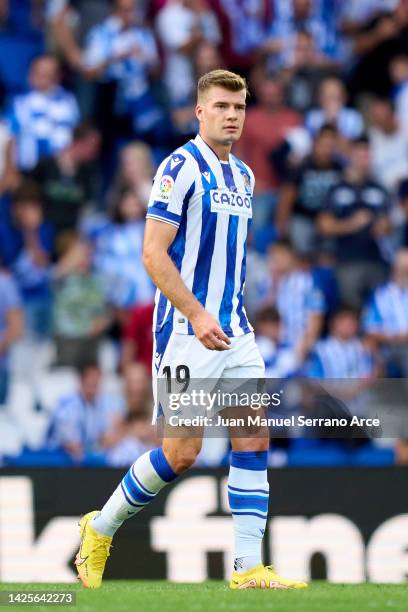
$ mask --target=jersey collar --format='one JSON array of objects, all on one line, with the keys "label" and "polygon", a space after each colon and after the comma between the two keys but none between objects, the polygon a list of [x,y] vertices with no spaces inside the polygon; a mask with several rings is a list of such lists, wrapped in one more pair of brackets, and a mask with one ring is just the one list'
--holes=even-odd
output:
[{"label": "jersey collar", "polygon": [[199,133],[193,141],[203,155],[205,157],[209,155],[213,157],[217,161],[221,164],[231,164],[231,154],[229,154],[229,158],[228,162],[223,160],[220,160],[218,156],[215,152],[203,139]]}]

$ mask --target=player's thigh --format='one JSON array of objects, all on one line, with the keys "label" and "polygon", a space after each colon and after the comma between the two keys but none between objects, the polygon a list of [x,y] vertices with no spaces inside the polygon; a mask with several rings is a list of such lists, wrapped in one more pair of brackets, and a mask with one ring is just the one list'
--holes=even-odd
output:
[{"label": "player's thigh", "polygon": [[170,333],[168,329],[164,329],[155,335],[155,346],[153,356],[153,382],[154,410],[153,421],[156,422],[159,416],[165,416],[165,422],[168,423],[170,415],[174,415],[177,409],[178,416],[192,417],[205,413],[205,406],[199,405],[193,406],[187,399],[187,403],[174,405],[180,394],[191,394],[192,390],[210,392],[214,386],[214,382],[220,378],[225,366],[225,352],[212,351],[203,346],[195,336],[182,334]]},{"label": "player's thigh", "polygon": [[265,377],[265,364],[255,340],[255,334],[252,332],[232,339],[232,346],[229,352],[225,368],[223,372],[223,378],[261,379]]},{"label": "player's thigh", "polygon": [[153,362],[153,369],[156,370],[156,376],[177,378],[177,373],[180,379],[185,372],[192,379],[216,378],[220,377],[225,366],[225,352],[208,350],[195,336],[185,334],[171,333],[165,342],[161,342],[161,331],[156,336],[156,341]]},{"label": "player's thigh", "polygon": [[[255,451],[266,450],[269,445],[269,435],[268,428],[263,424],[262,417],[265,417],[264,411],[259,406],[259,399],[262,392],[265,373],[265,365],[252,332],[234,339],[233,348],[226,367],[223,373],[223,379],[230,390],[236,392],[240,398],[244,396],[249,398],[249,405],[244,405],[240,402],[239,406],[229,408],[223,411],[223,416],[230,416],[232,424],[238,421],[238,425],[232,425],[228,428],[233,450],[238,451]],[[251,405],[251,398],[253,398],[256,410]],[[255,415],[259,420],[254,421]]]}]

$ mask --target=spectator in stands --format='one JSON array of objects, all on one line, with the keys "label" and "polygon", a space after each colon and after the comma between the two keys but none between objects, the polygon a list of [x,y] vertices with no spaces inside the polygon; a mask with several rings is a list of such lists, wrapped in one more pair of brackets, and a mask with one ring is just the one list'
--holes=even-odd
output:
[{"label": "spectator in stands", "polygon": [[46,17],[50,26],[50,32],[53,44],[62,55],[64,59],[73,70],[80,70],[82,63],[82,55],[81,48],[85,41],[87,35],[91,28],[107,18],[110,12],[111,4],[109,0],[49,0],[46,9]]},{"label": "spectator in stands", "polygon": [[388,245],[387,237],[391,229],[389,217],[390,200],[387,192],[371,175],[371,159],[368,138],[362,137],[352,144],[350,162],[341,181],[332,187],[328,195],[326,208],[318,218],[319,228],[322,235],[335,240],[336,270],[341,299],[356,308],[360,308],[370,291],[386,278],[386,260]]},{"label": "spectator in stands", "polygon": [[9,383],[9,366],[8,355],[10,349],[18,338],[22,335],[24,327],[23,313],[18,289],[11,275],[0,265],[0,407],[6,403]]},{"label": "spectator in stands", "polygon": [[240,74],[246,74],[256,60],[259,47],[265,37],[271,18],[273,10],[272,2],[268,0],[212,0],[211,5],[214,9],[220,24],[222,35],[220,45],[221,54],[226,64]]},{"label": "spectator in stands", "polygon": [[83,58],[83,73],[86,78],[104,83],[110,83],[117,86],[114,107],[106,110],[105,117],[108,121],[113,109],[113,114],[130,120],[130,125],[126,125],[126,134],[129,135],[129,127],[137,135],[147,135],[155,131],[163,122],[163,113],[152,94],[150,79],[159,75],[159,56],[152,31],[143,25],[138,17],[137,8],[135,0],[115,0],[112,14],[106,19],[91,30],[88,35]]},{"label": "spectator in stands", "polygon": [[108,196],[109,204],[114,207],[118,197],[124,188],[131,189],[146,207],[150,196],[154,173],[152,153],[147,144],[140,141],[130,143],[124,146],[120,153],[119,160],[119,167],[110,192]]},{"label": "spectator in stands", "polygon": [[400,206],[403,216],[402,222],[401,241],[401,246],[408,246],[408,178],[404,178],[399,185],[398,194]]},{"label": "spectator in stands", "polygon": [[365,24],[375,15],[382,11],[386,11],[390,12],[395,9],[398,4],[399,0],[342,0],[341,3],[343,19],[343,23],[349,31],[352,27],[354,29]]},{"label": "spectator in stands", "polygon": [[143,364],[149,374],[152,368],[153,340],[152,332],[153,318],[153,313],[154,307],[152,303],[131,308],[126,323],[123,328],[122,343],[122,354],[121,365],[124,372],[129,365],[135,362],[139,364]]},{"label": "spectator in stands", "polygon": [[32,177],[42,186],[44,197],[44,217],[53,226],[57,236],[64,232],[75,230],[77,226],[79,216],[86,205],[97,200],[98,195],[98,179],[94,162],[97,158],[100,146],[100,137],[98,131],[89,124],[81,123],[74,129],[72,142],[60,152],[50,157],[43,157],[31,172]]},{"label": "spectator in stands", "polygon": [[341,378],[373,378],[375,371],[375,361],[371,347],[358,336],[359,324],[359,313],[346,305],[340,307],[332,316],[329,325],[329,333],[327,337],[318,341],[313,350],[308,369],[308,375],[313,377],[334,379]]},{"label": "spectator in stands", "polygon": [[336,128],[329,124],[322,127],[316,135],[311,155],[297,168],[288,176],[280,191],[276,220],[279,233],[282,237],[290,233],[291,240],[298,252],[309,253],[314,252],[317,246],[316,219],[325,206],[327,195],[331,187],[338,182],[341,176],[342,166],[335,156],[338,134]]},{"label": "spectator in stands", "polygon": [[277,307],[282,323],[282,333],[281,340],[290,346],[295,347],[299,362],[303,361],[321,333],[325,308],[324,299],[322,294],[315,284],[311,271],[303,268],[301,262],[290,243],[282,240],[273,244],[269,251],[269,260],[270,274],[268,290],[265,303]]},{"label": "spectator in stands", "polygon": [[111,222],[107,226],[100,234],[96,241],[94,259],[95,269],[99,274],[105,286],[109,302],[120,308],[128,308],[136,304],[151,303],[154,295],[154,287],[142,264],[142,247],[143,241],[145,208],[135,192],[125,187],[119,196],[112,214]]},{"label": "spectator in stands", "polygon": [[313,109],[308,112],[305,118],[305,125],[313,136],[324,124],[331,123],[336,126],[341,137],[347,140],[352,140],[361,136],[364,128],[364,123],[361,114],[356,110],[346,106],[346,100],[347,96],[345,86],[341,79],[335,76],[331,76],[324,79],[321,83],[319,89],[319,107]]},{"label": "spectator in stands", "polygon": [[100,279],[92,270],[92,254],[89,244],[76,236],[68,240],[55,273],[54,298],[54,329],[56,344],[58,365],[76,367],[84,361],[97,362],[99,342],[103,334],[110,324],[110,312],[106,302],[104,288]]},{"label": "spectator in stands", "polygon": [[41,158],[52,155],[64,149],[71,141],[73,129],[79,120],[79,109],[74,96],[60,85],[60,74],[58,60],[50,55],[42,55],[33,61],[30,68],[29,79],[31,88],[28,93],[16,97],[12,103],[8,117],[9,128],[14,139],[16,165],[23,171],[31,170]]},{"label": "spectator in stands", "polygon": [[[179,102],[172,108],[172,115],[173,127],[176,133],[174,137],[175,141],[175,146],[184,144],[188,138],[194,138],[198,130],[198,123],[195,112],[196,100],[196,91],[192,89],[190,96]],[[204,39],[197,47],[194,54],[194,72],[197,80],[206,73],[216,69],[220,69],[225,67],[224,60],[217,47]]]},{"label": "spectator in stands", "polygon": [[282,341],[281,318],[276,308],[269,307],[265,307],[258,312],[255,322],[255,331],[257,344],[265,363],[266,373],[266,378],[275,378],[279,379],[291,377],[300,371],[300,365],[298,357],[293,347]]},{"label": "spectator in stands", "polygon": [[253,205],[253,221],[256,228],[264,226],[271,221],[276,203],[278,182],[278,178],[270,159],[271,153],[281,145],[290,129],[299,126],[301,121],[299,115],[294,111],[285,106],[283,84],[281,80],[264,75],[255,85],[257,104],[247,111],[245,127],[243,134],[235,149],[238,156],[251,165],[256,177],[255,194]]},{"label": "spectator in stands", "polygon": [[407,117],[408,107],[408,54],[406,55],[398,55],[390,62],[390,72],[392,81],[394,85],[393,96],[398,124],[403,133],[403,137],[408,138],[408,121]]},{"label": "spectator in stands", "polygon": [[361,25],[354,36],[354,66],[349,84],[353,94],[358,94],[362,92],[367,92],[381,97],[389,95],[392,85],[389,70],[391,61],[397,56],[408,54],[407,36],[408,32],[408,4],[406,0],[399,0],[391,10],[384,4],[368,22]]},{"label": "spectator in stands", "polygon": [[86,455],[103,451],[110,447],[115,441],[111,436],[111,432],[115,430],[123,420],[125,408],[121,399],[103,391],[102,386],[102,373],[96,364],[84,362],[79,368],[79,389],[60,398],[55,409],[50,425],[48,437],[50,448],[63,448],[77,463],[86,459]]},{"label": "spectator in stands", "polygon": [[300,31],[296,33],[293,52],[283,70],[283,76],[287,89],[288,102],[290,106],[300,113],[304,113],[312,108],[316,103],[316,92],[320,83],[329,70],[327,59],[319,53],[313,38],[307,31]]},{"label": "spectator in stands", "polygon": [[[359,313],[345,305],[339,308],[330,319],[328,336],[317,343],[312,351],[310,359],[305,369],[306,375],[312,378],[329,379],[322,386],[318,385],[315,389],[317,395],[310,408],[319,414],[309,416],[325,416],[336,415],[350,418],[348,414],[362,416],[371,416],[370,409],[373,400],[367,393],[380,372],[372,343],[359,337]],[[327,437],[325,433],[321,430],[322,434]],[[356,437],[365,437],[361,435]]]},{"label": "spectator in stands", "polygon": [[158,13],[156,23],[158,37],[164,51],[165,71],[165,82],[169,93],[171,105],[177,106],[186,102],[195,90],[193,56],[199,44],[206,40],[214,45],[218,45],[221,39],[219,25],[215,16],[206,0],[171,0]]},{"label": "spectator in stands", "polygon": [[383,352],[387,362],[393,365],[399,376],[408,377],[408,249],[402,249],[396,254],[391,277],[388,282],[376,289],[366,308],[363,319],[364,330],[368,336],[376,342]]},{"label": "spectator in stands", "polygon": [[52,227],[43,219],[42,198],[42,193],[38,185],[27,179],[16,192],[13,200],[11,212],[12,223],[3,222],[0,226],[0,252],[5,263],[9,267],[13,274],[22,297],[26,321],[26,331],[31,335],[41,338],[48,336],[51,331],[51,261],[53,252],[54,238]]},{"label": "spectator in stands", "polygon": [[377,98],[372,101],[370,105],[370,126],[369,135],[372,158],[372,171],[377,180],[387,189],[394,194],[397,191],[400,181],[408,175],[408,132],[401,129],[394,111],[392,103],[389,99],[383,99]]},{"label": "spectator in stands", "polygon": [[14,191],[18,186],[20,182],[20,175],[15,165],[14,154],[14,144],[6,118],[5,120],[0,120],[0,197],[3,197],[7,192]]},{"label": "spectator in stands", "polygon": [[142,365],[136,363],[127,366],[124,372],[124,389],[127,412],[124,421],[119,423],[115,430],[111,432],[111,441],[116,438],[116,442],[109,450],[107,457],[108,464],[113,466],[130,465],[134,462],[136,458],[148,450],[159,445],[159,440],[156,430],[151,421],[151,407],[152,401],[150,387],[150,376]]},{"label": "spectator in stands", "polygon": [[275,57],[277,66],[287,65],[293,53],[297,33],[302,30],[309,33],[317,43],[320,53],[333,61],[339,59],[339,51],[334,22],[325,21],[322,14],[318,10],[318,3],[311,0],[274,0],[274,13],[267,39],[263,46],[263,52]]}]

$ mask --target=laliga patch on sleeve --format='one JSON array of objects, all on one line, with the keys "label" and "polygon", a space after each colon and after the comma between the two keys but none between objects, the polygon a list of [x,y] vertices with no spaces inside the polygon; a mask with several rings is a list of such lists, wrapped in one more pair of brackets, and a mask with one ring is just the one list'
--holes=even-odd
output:
[{"label": "laliga patch on sleeve", "polygon": [[164,175],[160,180],[155,190],[154,197],[154,201],[160,201],[166,203],[170,202],[170,197],[174,187],[174,179],[169,175]]}]

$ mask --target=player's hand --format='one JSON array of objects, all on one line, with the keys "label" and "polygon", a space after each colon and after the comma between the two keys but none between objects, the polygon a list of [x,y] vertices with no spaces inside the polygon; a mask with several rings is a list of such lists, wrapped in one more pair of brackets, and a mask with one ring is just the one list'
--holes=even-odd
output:
[{"label": "player's hand", "polygon": [[222,330],[218,322],[211,314],[204,310],[190,320],[192,326],[195,334],[198,339],[204,346],[210,350],[224,351],[230,349],[230,340],[226,334]]}]

